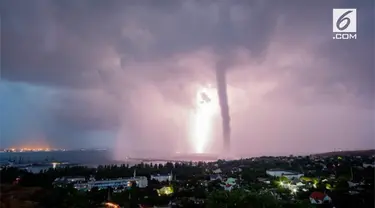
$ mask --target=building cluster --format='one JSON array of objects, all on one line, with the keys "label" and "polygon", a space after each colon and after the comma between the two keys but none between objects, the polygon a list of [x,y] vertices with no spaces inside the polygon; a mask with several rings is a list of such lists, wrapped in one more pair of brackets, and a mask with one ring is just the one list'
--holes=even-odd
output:
[{"label": "building cluster", "polygon": [[143,188],[147,187],[148,183],[147,177],[143,176],[138,176],[140,177],[124,178],[115,179],[107,180],[93,180],[85,182],[79,183],[75,183],[73,187],[79,190],[83,190],[87,191],[93,189],[93,188],[104,189],[111,188],[115,190],[121,190],[132,187],[134,185],[139,186],[137,187]]},{"label": "building cluster", "polygon": [[[66,186],[70,184],[75,188],[81,191],[89,191],[93,189],[104,189],[113,190],[114,193],[123,192],[137,186],[141,190],[151,190],[156,191],[158,196],[173,196],[170,201],[170,206],[172,207],[187,201],[194,205],[205,204],[208,196],[214,190],[218,190],[231,193],[235,190],[263,194],[268,194],[280,201],[284,200],[297,201],[303,200],[313,204],[329,204],[333,207],[338,202],[337,193],[350,197],[358,197],[364,202],[363,196],[369,193],[373,193],[374,179],[375,156],[342,156],[332,155],[330,156],[308,156],[268,157],[251,158],[229,161],[221,160],[214,162],[197,162],[186,165],[168,164],[162,167],[158,165],[126,167],[128,171],[128,177],[134,171],[132,177],[115,178],[95,180],[95,175],[88,177],[61,177],[54,180],[53,186]],[[190,174],[189,169],[199,170]],[[143,173],[137,176],[136,170]],[[161,172],[170,174],[153,174]]]},{"label": "building cluster", "polygon": [[[296,200],[300,192],[306,192],[309,196],[310,204],[334,204],[335,199],[330,198],[330,194],[335,193],[338,191],[353,197],[367,195],[373,195],[373,192],[369,194],[373,189],[374,182],[375,155],[368,155],[354,156],[350,155],[344,156],[333,155],[326,155],[277,157],[267,157],[253,158],[236,161],[221,162],[223,164],[211,167],[210,181],[225,181],[228,175],[236,176],[236,181],[237,187],[244,189],[253,190],[255,186],[261,186],[261,192],[267,192],[279,199],[286,198],[279,193],[280,189],[288,191],[291,200]],[[246,180],[244,171],[253,175],[257,178],[257,182]]]},{"label": "building cluster", "polygon": [[[55,179],[53,185],[56,186],[63,187],[72,184],[75,189],[83,191],[88,191],[94,188],[100,189],[98,190],[112,188],[115,192],[119,192],[129,188],[135,185],[140,188],[146,188],[148,185],[148,178],[145,176],[136,176],[135,170],[133,177],[125,178],[110,179],[102,180],[97,180],[93,177],[88,178],[78,176],[74,177],[63,177]],[[172,173],[167,175],[150,175],[150,180],[155,180],[159,182],[168,182],[172,181],[173,175]]]}]

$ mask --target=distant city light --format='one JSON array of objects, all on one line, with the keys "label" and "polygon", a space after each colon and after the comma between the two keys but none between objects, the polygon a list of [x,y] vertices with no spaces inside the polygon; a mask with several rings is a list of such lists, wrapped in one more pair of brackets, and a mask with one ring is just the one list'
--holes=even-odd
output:
[{"label": "distant city light", "polygon": [[116,204],[110,202],[106,202],[108,203],[105,203],[106,207],[111,208],[120,208],[120,206]]},{"label": "distant city light", "polygon": [[52,166],[54,170],[57,166],[58,165],[61,163],[54,162],[53,161]]},{"label": "distant city light", "polygon": [[32,147],[34,148],[28,147],[24,147],[20,148],[13,148],[5,149],[2,151],[9,152],[41,152],[58,151],[65,151],[62,149],[54,149],[42,147]]}]

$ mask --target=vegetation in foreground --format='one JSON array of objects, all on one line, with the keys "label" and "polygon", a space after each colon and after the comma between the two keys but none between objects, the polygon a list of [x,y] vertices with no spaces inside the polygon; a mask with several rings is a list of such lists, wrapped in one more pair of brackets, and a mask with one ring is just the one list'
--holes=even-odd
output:
[{"label": "vegetation in foreground", "polygon": [[[219,161],[215,163],[194,163],[176,164],[168,163],[164,165],[158,164],[141,164],[131,167],[126,165],[118,166],[101,166],[96,169],[84,167],[72,167],[51,169],[35,174],[13,168],[6,168],[1,170],[1,183],[6,185],[1,186],[1,207],[77,207],[101,207],[103,203],[109,200],[124,207],[138,207],[138,204],[165,205],[172,201],[183,207],[197,207],[228,208],[232,207],[271,208],[316,207],[309,202],[310,192],[317,191],[325,192],[333,199],[333,203],[336,208],[355,207],[374,207],[374,168],[359,168],[360,160],[344,157],[327,158],[317,163],[307,157],[294,158],[292,162],[288,159],[265,157],[264,158],[229,161]],[[94,176],[97,180],[132,176],[135,169],[138,175],[143,175],[148,177],[152,174],[167,174],[173,172],[177,179],[169,183],[149,180],[149,187],[142,189],[134,186],[120,193],[115,193],[110,189],[100,190],[95,188],[87,192],[78,191],[71,185],[62,188],[53,187],[52,183],[55,178],[66,176],[82,176],[87,177]],[[305,176],[300,180],[314,185],[304,192],[292,193],[279,185],[281,180],[288,184],[288,179],[283,178],[271,178],[265,174],[265,170],[275,167],[305,172]],[[209,176],[212,168],[220,168],[224,177],[234,177],[239,181],[238,187],[230,191],[224,191],[219,180],[210,181]],[[361,187],[361,191],[357,194],[349,194],[350,188],[347,181],[361,181],[367,185]],[[172,186],[174,191],[170,196],[159,196],[156,190],[166,186]],[[267,178],[273,182],[268,184],[259,181],[259,178]],[[326,170],[319,168],[321,163],[327,164]],[[243,171],[233,173],[233,169],[239,169]],[[333,205],[318,205],[331,207]],[[15,182],[18,184],[9,185]]]}]

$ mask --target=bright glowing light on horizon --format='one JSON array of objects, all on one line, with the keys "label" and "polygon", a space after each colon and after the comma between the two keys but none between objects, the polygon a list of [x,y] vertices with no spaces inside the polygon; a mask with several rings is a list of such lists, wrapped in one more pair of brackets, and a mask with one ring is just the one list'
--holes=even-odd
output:
[{"label": "bright glowing light on horizon", "polygon": [[13,152],[39,152],[46,151],[50,151],[52,150],[48,147],[44,147],[32,146],[27,146],[29,147],[12,148],[7,149]]},{"label": "bright glowing light on horizon", "polygon": [[58,165],[61,163],[54,162],[52,164],[54,170],[56,168],[57,166]]},{"label": "bright glowing light on horizon", "polygon": [[120,208],[120,206],[114,203],[108,202],[106,202],[105,205],[106,207],[113,208]]},{"label": "bright glowing light on horizon", "polygon": [[195,153],[205,153],[207,149],[209,143],[212,138],[212,134],[214,117],[217,113],[219,108],[218,104],[217,95],[216,89],[209,87],[203,87],[198,89],[196,94],[195,101],[195,108],[192,113],[192,119],[190,124],[191,126],[191,139],[194,149]]}]

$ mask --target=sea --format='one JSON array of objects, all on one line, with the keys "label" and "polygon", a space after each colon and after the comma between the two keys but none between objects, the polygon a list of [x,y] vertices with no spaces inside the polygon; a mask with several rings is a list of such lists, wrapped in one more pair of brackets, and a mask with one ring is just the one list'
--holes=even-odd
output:
[{"label": "sea", "polygon": [[27,169],[28,171],[36,173],[49,168],[53,167],[53,163],[60,163],[65,165],[63,166],[78,166],[97,167],[100,165],[116,165],[125,164],[134,165],[143,161],[128,160],[124,161],[116,161],[112,159],[111,151],[103,150],[86,150],[84,151],[79,150],[75,151],[63,151],[29,152],[0,152],[0,160],[3,165],[8,162],[12,162],[15,167],[20,165],[23,169]]},{"label": "sea", "polygon": [[0,160],[2,168],[6,165],[25,169],[31,172],[37,173],[43,170],[60,166],[83,166],[95,168],[101,165],[120,165],[124,164],[133,165],[141,163],[165,164],[168,161],[180,162],[197,161],[202,161],[211,162],[217,160],[217,156],[208,154],[187,154],[167,155],[156,157],[150,155],[142,154],[144,157],[130,158],[121,161],[113,159],[113,155],[111,150],[74,150],[70,151],[56,151],[34,152],[0,152]]},{"label": "sea", "polygon": [[103,163],[104,164],[112,162],[111,155],[109,151],[101,150],[93,150],[81,151],[77,150],[77,151],[48,151],[38,152],[4,152],[0,153],[0,160],[4,161],[5,160],[11,160],[27,162],[33,162],[31,163],[47,161],[63,162],[87,164],[92,164],[96,163],[99,164]]}]

